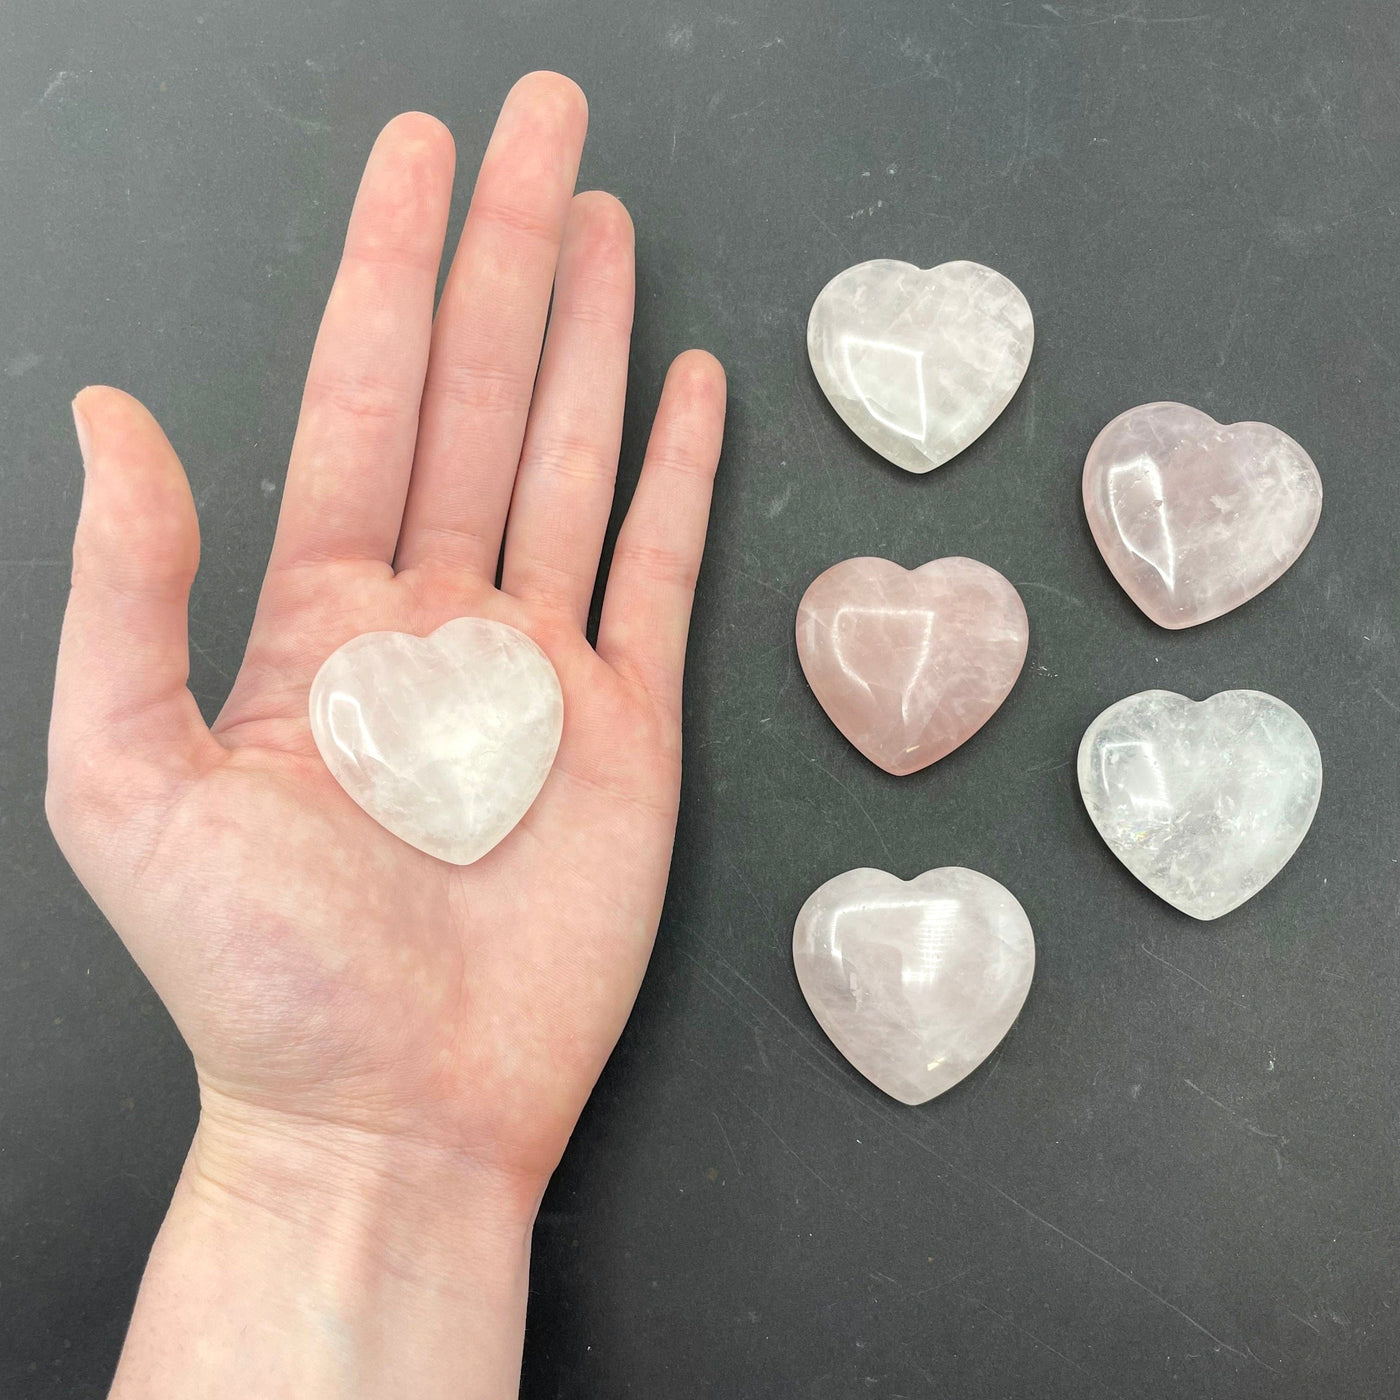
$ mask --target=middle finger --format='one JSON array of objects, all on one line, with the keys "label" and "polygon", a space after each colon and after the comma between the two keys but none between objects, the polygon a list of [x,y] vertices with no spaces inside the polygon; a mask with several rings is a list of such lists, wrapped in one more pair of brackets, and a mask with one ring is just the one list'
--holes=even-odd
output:
[{"label": "middle finger", "polygon": [[535,378],[561,239],[576,177],[587,123],[587,104],[579,87],[560,74],[540,72],[524,76],[507,96],[483,162],[435,323],[420,416],[419,434],[396,560],[400,570],[434,562],[493,581]]}]

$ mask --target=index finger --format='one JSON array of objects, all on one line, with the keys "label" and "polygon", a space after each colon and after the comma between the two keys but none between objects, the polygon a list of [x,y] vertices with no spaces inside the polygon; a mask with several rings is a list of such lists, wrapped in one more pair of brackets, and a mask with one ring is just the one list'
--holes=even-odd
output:
[{"label": "index finger", "polygon": [[326,559],[391,560],[397,537],[417,433],[419,405],[428,358],[435,287],[445,234],[455,157],[452,139],[444,124],[421,112],[398,116],[382,130],[369,156],[349,223],[342,259],[326,308],[309,367],[269,573],[290,564]]}]

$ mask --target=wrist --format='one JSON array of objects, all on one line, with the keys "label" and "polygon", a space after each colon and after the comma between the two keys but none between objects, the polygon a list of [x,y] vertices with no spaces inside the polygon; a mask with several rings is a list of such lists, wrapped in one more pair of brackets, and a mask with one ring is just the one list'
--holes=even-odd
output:
[{"label": "wrist", "polygon": [[467,1156],[403,1139],[253,1110],[205,1090],[199,1127],[147,1273],[113,1396],[299,1397],[465,1397],[492,1400],[516,1393],[528,1279],[529,1243],[541,1187],[505,1177]]},{"label": "wrist", "polygon": [[400,1234],[410,1238],[415,1256],[430,1252],[436,1241],[463,1226],[505,1246],[527,1242],[547,1180],[513,1174],[465,1152],[423,1140],[276,1111],[257,1109],[203,1084],[200,1117],[181,1185],[208,1208],[240,1214],[252,1209],[277,1220],[288,1229],[312,1227],[323,1234],[333,1225],[343,1236],[343,1244],[371,1258],[377,1250],[391,1253]]}]

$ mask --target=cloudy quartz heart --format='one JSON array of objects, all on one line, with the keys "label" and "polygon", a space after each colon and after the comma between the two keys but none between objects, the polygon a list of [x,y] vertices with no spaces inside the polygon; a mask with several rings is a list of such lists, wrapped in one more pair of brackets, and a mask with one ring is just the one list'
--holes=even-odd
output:
[{"label": "cloudy quartz heart", "polygon": [[1173,692],[1154,690],[1127,697],[1102,713],[1085,732],[1078,754],[1079,784],[1088,813],[1111,850],[1138,879],[1176,908],[1200,920],[1215,919],[1240,905],[1273,879],[1295,852],[1309,828],[1320,798],[1322,774],[1318,745],[1305,721],[1284,702],[1258,691],[1228,690],[1198,703]]},{"label": "cloudy quartz heart", "polygon": [[810,895],[797,918],[794,934],[794,961],[800,987],[819,1024],[850,1063],[884,1092],[906,1104],[919,1104],[948,1090],[978,1066],[1006,1035],[1027,997],[1036,956],[1031,926],[1018,901],[1000,883],[968,868],[948,867],[929,871],[907,882],[880,870],[861,868],[833,878]]},{"label": "cloudy quartz heart", "polygon": [[1246,602],[1280,577],[1303,552],[1319,520],[1322,497],[1320,476],[1305,449],[1277,428],[1253,421],[1224,425],[1188,405],[1167,402],[1143,405],[1125,412],[1105,427],[1088,451],[1083,476],[1083,498],[1090,529],[1113,575],[1142,611],[1162,627],[1178,629],[1208,621]]},{"label": "cloudy quartz heart", "polygon": [[402,840],[442,860],[461,865],[475,861],[502,841],[531,806],[551,767],[561,735],[563,705],[558,679],[548,659],[532,640],[513,627],[485,619],[461,618],[448,622],[425,639],[398,632],[372,632],[355,637],[330,655],[316,676],[310,692],[311,730],[332,776],[368,814]]},{"label": "cloudy quartz heart", "polygon": [[808,352],[818,382],[843,420],[868,445],[908,472],[925,473],[949,460],[982,434],[1009,403],[1026,372],[1033,346],[1033,319],[1026,298],[1010,280],[992,269],[970,261],[952,261],[927,270],[899,261],[883,259],[858,264],[837,275],[816,298],[808,322]]},{"label": "cloudy quartz heart", "polygon": [[952,557],[933,561],[911,571],[883,558],[855,558],[834,565],[812,582],[798,607],[796,638],[800,664],[816,696],[836,726],[869,759],[895,775],[909,774],[943,757],[978,730],[1004,701],[1021,670],[1028,644],[1027,614],[1015,588],[997,571],[972,559]]}]

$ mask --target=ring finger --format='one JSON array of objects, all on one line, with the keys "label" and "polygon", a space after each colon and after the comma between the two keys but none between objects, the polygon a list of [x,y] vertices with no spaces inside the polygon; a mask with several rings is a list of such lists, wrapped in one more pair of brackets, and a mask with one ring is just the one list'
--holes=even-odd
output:
[{"label": "ring finger", "polygon": [[612,502],[622,428],[634,297],[634,244],[631,220],[618,199],[598,191],[576,196],[571,208],[560,257],[553,310],[509,515],[502,576],[504,591],[571,615],[581,628],[587,615]]}]

